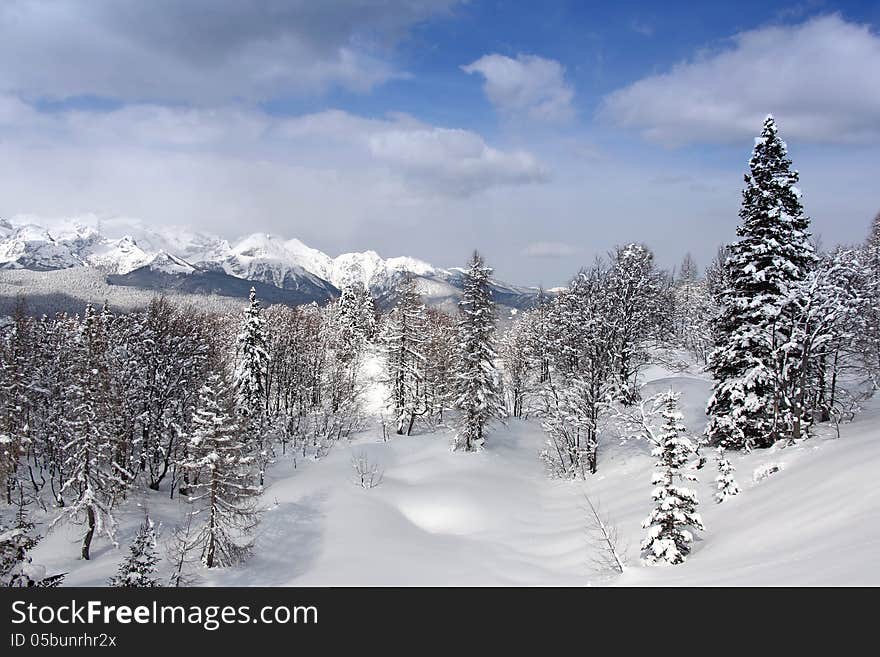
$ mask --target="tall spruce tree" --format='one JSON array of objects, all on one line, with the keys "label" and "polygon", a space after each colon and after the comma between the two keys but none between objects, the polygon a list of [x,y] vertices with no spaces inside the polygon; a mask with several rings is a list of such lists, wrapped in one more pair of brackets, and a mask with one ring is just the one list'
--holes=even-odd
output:
[{"label": "tall spruce tree", "polygon": [[740,239],[731,245],[725,263],[726,287],[721,294],[721,309],[715,322],[715,347],[709,359],[709,368],[715,379],[714,391],[707,408],[709,419],[706,436],[711,442],[733,448],[767,447],[785,435],[787,430],[787,411],[784,407],[779,360],[780,348],[787,343],[786,329],[793,324],[785,315],[790,311],[789,294],[811,269],[816,259],[809,232],[809,220],[804,214],[797,183],[799,174],[792,169],[786,145],[780,138],[774,118],[768,115],[749,162],[750,173],[746,175],[738,232]]},{"label": "tall spruce tree", "polygon": [[236,407],[240,415],[253,420],[261,416],[265,411],[267,399],[268,345],[265,320],[262,315],[262,309],[253,286],[249,293],[249,306],[244,312],[242,328],[237,340],[237,349],[236,366],[234,374],[234,385],[236,393]]},{"label": "tall spruce tree", "polygon": [[259,468],[259,483],[263,485],[266,466],[270,458],[269,449],[266,444],[267,432],[267,417],[269,394],[268,376],[269,372],[269,343],[265,321],[260,303],[257,298],[255,288],[251,287],[249,294],[249,305],[245,311],[242,327],[237,339],[237,345],[233,384],[235,392],[236,411],[242,418],[241,427],[248,438],[248,448],[256,455]]},{"label": "tall spruce tree", "polygon": [[505,417],[505,405],[500,389],[500,373],[496,366],[496,354],[494,344],[496,318],[490,283],[492,269],[486,266],[482,257],[475,251],[468,268],[464,273],[464,282],[462,298],[459,304],[458,336],[459,340],[456,379],[456,407],[461,412],[454,448],[469,451],[477,451],[484,444],[486,427],[491,419]]}]

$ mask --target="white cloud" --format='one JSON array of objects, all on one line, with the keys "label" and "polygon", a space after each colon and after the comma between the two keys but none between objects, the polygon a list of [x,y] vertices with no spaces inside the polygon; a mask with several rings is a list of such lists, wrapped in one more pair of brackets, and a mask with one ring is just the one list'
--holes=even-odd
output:
[{"label": "white cloud", "polygon": [[655,30],[653,24],[637,19],[631,20],[630,26],[633,31],[645,37],[650,37],[654,35]]},{"label": "white cloud", "polygon": [[524,151],[502,151],[489,146],[475,133],[463,130],[432,127],[427,129],[387,131],[375,134],[370,139],[370,151],[378,160],[401,170],[412,180],[423,186],[435,188],[444,193],[467,195],[493,186],[524,184],[547,181],[548,174],[532,154]]},{"label": "white cloud", "polygon": [[534,258],[551,258],[568,257],[576,255],[581,251],[569,243],[555,242],[535,242],[526,246],[521,252],[523,256]]},{"label": "white cloud", "polygon": [[490,146],[476,132],[426,125],[407,115],[397,114],[385,119],[364,119],[336,109],[286,120],[281,131],[289,137],[304,138],[320,137],[361,147],[375,163],[386,167],[420,190],[434,193],[465,196],[499,185],[512,185],[545,182],[549,174],[533,155],[523,150],[505,151]]},{"label": "white cloud", "polygon": [[734,35],[729,47],[677,64],[667,73],[646,77],[604,98],[599,116],[640,132],[646,138],[664,143],[726,142],[756,134],[766,113],[775,114],[786,137],[819,142],[855,142],[880,139],[880,37],[867,26],[847,22],[837,15],[827,15],[793,26],[764,27]]},{"label": "white cloud", "polygon": [[0,95],[0,156],[6,163],[0,214],[7,213],[89,211],[129,214],[186,222],[185,218],[212,215],[229,224],[234,216],[249,216],[249,207],[273,206],[268,215],[302,203],[318,212],[344,217],[346,224],[370,207],[412,205],[435,199],[466,198],[500,186],[515,186],[546,181],[547,171],[530,152],[490,147],[478,133],[429,125],[401,113],[374,120],[336,110],[282,119],[244,106],[209,109],[132,105],[108,112],[41,112],[13,97]]},{"label": "white cloud", "polygon": [[563,66],[557,61],[530,55],[518,55],[515,59],[499,54],[489,54],[461,68],[467,73],[479,73],[485,78],[484,90],[491,103],[502,113],[511,116],[526,116],[533,119],[547,121],[562,121],[570,119],[574,113],[572,103],[574,92],[565,80]]},{"label": "white cloud", "polygon": [[335,85],[362,92],[400,74],[389,59],[394,46],[411,26],[436,13],[446,11],[458,0],[338,0],[333,2],[254,0],[246,3],[235,0],[66,0],[62,2],[18,0],[0,4],[0,90],[32,98],[62,98],[81,95],[95,95],[131,101],[176,101],[219,104],[233,100],[261,100],[293,94],[314,93]]}]

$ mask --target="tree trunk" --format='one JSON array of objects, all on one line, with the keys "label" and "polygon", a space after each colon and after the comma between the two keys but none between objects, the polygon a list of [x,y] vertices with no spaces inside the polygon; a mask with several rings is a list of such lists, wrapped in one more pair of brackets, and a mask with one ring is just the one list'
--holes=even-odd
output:
[{"label": "tree trunk", "polygon": [[206,568],[213,568],[215,559],[215,541],[216,519],[215,513],[216,511],[216,487],[217,489],[216,479],[212,473],[211,504],[208,537],[208,543],[205,549],[204,561]]},{"label": "tree trunk", "polygon": [[94,534],[96,525],[96,521],[94,509],[90,505],[87,509],[88,529],[83,538],[81,553],[82,560],[90,560],[90,547]]}]

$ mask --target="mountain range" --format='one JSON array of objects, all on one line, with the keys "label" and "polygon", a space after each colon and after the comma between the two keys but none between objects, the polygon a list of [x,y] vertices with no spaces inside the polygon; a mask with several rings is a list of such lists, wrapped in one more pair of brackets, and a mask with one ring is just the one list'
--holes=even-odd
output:
[{"label": "mountain range", "polygon": [[[458,300],[463,284],[463,270],[456,268],[443,269],[410,257],[383,258],[374,251],[348,253],[332,257],[299,241],[263,233],[254,233],[232,242],[214,235],[177,228],[148,228],[137,220],[84,218],[49,221],[17,217],[13,219],[0,219],[0,270],[30,271],[41,272],[85,268],[100,272],[107,284],[161,292],[176,292],[244,298],[252,285],[265,303],[284,303],[292,305],[315,302],[321,304],[337,297],[344,286],[364,286],[384,308],[393,304],[398,280],[408,273],[414,276],[427,303],[437,306],[453,306]],[[538,289],[516,286],[493,280],[493,294],[497,303],[513,308],[526,308],[534,303]]]}]

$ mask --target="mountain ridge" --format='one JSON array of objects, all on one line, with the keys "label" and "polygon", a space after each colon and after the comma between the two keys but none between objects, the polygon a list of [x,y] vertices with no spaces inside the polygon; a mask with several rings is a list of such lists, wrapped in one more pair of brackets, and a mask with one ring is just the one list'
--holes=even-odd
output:
[{"label": "mountain ridge", "polygon": [[[274,302],[293,304],[331,301],[345,286],[363,286],[385,307],[392,305],[399,279],[408,274],[415,277],[421,293],[431,305],[450,306],[457,302],[462,286],[462,269],[456,268],[442,269],[418,259],[406,256],[383,258],[374,250],[346,253],[333,257],[296,239],[260,232],[251,233],[231,242],[218,236],[178,227],[149,228],[136,220],[117,219],[103,220],[90,216],[67,219],[44,220],[32,217],[0,218],[0,269],[47,271],[87,266],[103,273],[108,284],[136,287],[155,291],[170,290],[237,296],[242,288],[242,281],[260,285]],[[537,295],[538,289],[492,281],[498,304],[518,308],[530,307]],[[276,294],[272,287],[285,292]]]}]

